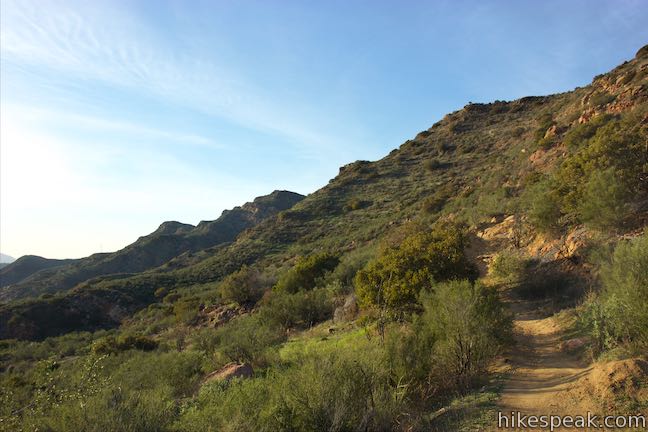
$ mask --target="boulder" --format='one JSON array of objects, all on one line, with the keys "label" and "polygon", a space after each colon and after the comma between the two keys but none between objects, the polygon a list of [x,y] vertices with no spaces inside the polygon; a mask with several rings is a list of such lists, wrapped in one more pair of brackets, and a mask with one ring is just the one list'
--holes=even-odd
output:
[{"label": "boulder", "polygon": [[585,346],[588,341],[586,338],[573,338],[575,339],[571,339],[561,342],[560,347],[561,351],[572,352],[577,350]]},{"label": "boulder", "polygon": [[548,128],[544,135],[544,138],[547,139],[555,137],[557,132],[557,127],[556,125],[552,125],[552,126]]},{"label": "boulder", "polygon": [[237,363],[233,362],[228,364],[217,370],[212,372],[205,377],[204,382],[223,381],[229,381],[235,378],[249,378],[253,377],[254,373],[252,366],[248,363]]},{"label": "boulder", "polygon": [[349,321],[355,318],[359,310],[357,300],[357,298],[353,293],[346,298],[345,303],[341,306],[337,307],[334,312],[333,320],[337,323],[342,322]]}]

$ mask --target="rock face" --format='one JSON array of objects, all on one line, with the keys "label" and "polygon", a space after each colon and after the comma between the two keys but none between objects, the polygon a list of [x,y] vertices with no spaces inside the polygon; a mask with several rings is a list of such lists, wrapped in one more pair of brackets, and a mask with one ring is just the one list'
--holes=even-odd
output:
[{"label": "rock face", "polygon": [[586,244],[590,236],[589,232],[582,226],[572,230],[566,235],[556,239],[547,238],[539,234],[528,246],[527,251],[530,255],[539,257],[543,260],[549,261],[557,259],[569,258],[577,255]]},{"label": "rock face", "polygon": [[515,232],[516,224],[516,217],[513,215],[505,217],[499,224],[496,219],[491,221],[494,225],[488,227],[477,233],[478,237],[488,241],[499,240],[512,240],[516,234]]},{"label": "rock face", "polygon": [[335,309],[334,314],[334,322],[338,323],[342,322],[349,321],[355,318],[358,312],[357,298],[354,294],[350,294],[346,299],[344,304]]},{"label": "rock face", "polygon": [[243,313],[243,309],[239,307],[234,307],[230,305],[222,305],[204,309],[202,312],[206,322],[210,327],[216,328],[221,326],[227,323],[233,318],[242,314]]},{"label": "rock face", "polygon": [[225,381],[225,382],[235,378],[249,378],[253,377],[254,373],[252,366],[246,362],[241,364],[233,362],[228,364],[227,364],[220,369],[210,373],[205,377],[204,382],[205,383],[217,381],[221,382]]}]

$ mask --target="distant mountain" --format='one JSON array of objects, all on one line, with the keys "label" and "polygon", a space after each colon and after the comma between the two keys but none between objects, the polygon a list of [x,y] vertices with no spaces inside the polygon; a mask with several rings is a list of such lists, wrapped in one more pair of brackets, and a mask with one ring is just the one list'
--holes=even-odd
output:
[{"label": "distant mountain", "polygon": [[15,261],[16,260],[12,257],[8,255],[0,253],[0,264],[9,264]]},{"label": "distant mountain", "polygon": [[225,210],[219,218],[213,221],[202,221],[196,226],[173,221],[164,222],[151,234],[141,237],[132,244],[117,252],[95,254],[86,258],[64,262],[37,257],[27,257],[0,271],[0,301],[5,302],[28,297],[34,297],[46,293],[54,293],[67,290],[82,282],[98,277],[110,275],[125,275],[142,272],[155,268],[184,253],[191,253],[232,241],[243,231],[254,226],[267,218],[291,207],[305,197],[290,191],[275,191],[268,195],[259,197],[252,201],[231,210]]},{"label": "distant mountain", "polygon": [[33,255],[26,255],[0,269],[0,287],[2,287],[20,282],[35,273],[39,272],[39,271],[71,264],[79,260],[69,259],[65,259],[61,260],[57,259],[49,259]]}]

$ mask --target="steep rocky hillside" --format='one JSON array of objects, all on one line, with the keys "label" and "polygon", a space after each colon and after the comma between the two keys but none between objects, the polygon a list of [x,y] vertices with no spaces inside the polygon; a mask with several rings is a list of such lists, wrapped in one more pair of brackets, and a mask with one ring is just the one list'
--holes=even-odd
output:
[{"label": "steep rocky hillside", "polygon": [[80,283],[100,276],[143,272],[156,267],[183,253],[190,253],[232,241],[242,232],[267,218],[291,207],[302,199],[301,195],[286,191],[276,191],[266,196],[258,197],[254,201],[224,212],[219,218],[213,221],[204,221],[194,226],[173,221],[164,223],[151,234],[141,237],[134,243],[114,253],[95,254],[87,258],[76,260],[49,260],[38,257],[25,257],[0,272],[1,281],[0,300],[4,302],[67,290]]},{"label": "steep rocky hillside", "polygon": [[[246,264],[279,268],[290,265],[297,256],[324,251],[346,256],[372,252],[374,245],[397,227],[413,219],[426,221],[449,220],[465,224],[473,233],[500,215],[516,215],[528,243],[552,230],[557,237],[586,221],[586,214],[568,207],[570,194],[587,192],[577,188],[578,169],[605,169],[609,151],[616,158],[632,153],[632,167],[623,172],[634,191],[623,207],[632,209],[617,229],[628,232],[643,226],[646,220],[648,188],[646,181],[648,148],[640,143],[646,143],[648,116],[648,48],[644,47],[637,54],[636,58],[593,80],[590,85],[561,94],[523,98],[515,101],[468,105],[421,132],[382,159],[374,162],[360,161],[344,166],[330,183],[294,206],[266,219],[239,235],[234,242],[180,255],[167,254],[165,260],[176,257],[157,270],[136,275],[122,275],[89,280],[67,293],[50,298],[5,305],[0,308],[0,337],[37,339],[74,330],[103,328],[117,325],[136,311],[158,301],[154,293],[161,288],[181,296],[199,285],[215,282]],[[530,204],[543,182],[551,185],[547,196],[559,196],[565,202],[558,208]],[[603,154],[598,141],[590,146],[588,140],[595,139],[620,145]],[[89,277],[85,276],[70,283],[57,282],[55,287],[67,288]],[[201,230],[201,225],[179,237],[184,241]],[[604,125],[610,137],[595,135]],[[538,217],[551,228],[532,223]],[[23,288],[39,286],[25,282]]]}]

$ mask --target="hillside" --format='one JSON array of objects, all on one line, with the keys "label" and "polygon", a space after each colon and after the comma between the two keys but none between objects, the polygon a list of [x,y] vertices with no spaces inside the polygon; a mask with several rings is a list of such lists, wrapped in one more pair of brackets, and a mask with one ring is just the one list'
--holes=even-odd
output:
[{"label": "hillside", "polygon": [[4,287],[10,285],[20,282],[33,274],[46,269],[67,265],[76,262],[77,260],[70,259],[66,260],[50,259],[33,255],[26,255],[13,262],[8,264],[0,270],[0,287]]},{"label": "hillside", "polygon": [[[430,219],[448,218],[474,228],[498,215],[520,212],[530,178],[551,171],[570,155],[566,141],[595,119],[623,115],[635,127],[640,127],[646,115],[646,49],[637,56],[609,73],[596,77],[590,85],[570,92],[549,96],[523,98],[516,101],[469,105],[443,119],[376,162],[360,161],[342,167],[339,174],[326,185],[288,210],[289,205],[275,208],[281,212],[261,220],[245,207],[226,214],[213,223],[202,223],[187,233],[162,235],[159,230],[115,254],[91,257],[79,264],[32,277],[15,286],[3,288],[3,298],[68,289],[83,281],[87,281],[68,294],[51,299],[4,307],[0,311],[0,320],[3,324],[2,337],[41,337],[75,329],[111,326],[131,313],[120,313],[118,319],[106,317],[107,310],[135,311],[155,301],[153,292],[160,287],[182,291],[184,287],[216,281],[245,264],[283,266],[296,256],[321,251],[360,251],[370,247],[387,232],[411,219],[419,217]],[[18,312],[31,330],[27,335],[4,323]],[[637,201],[634,221],[627,229],[643,224],[646,208],[645,201]],[[201,249],[234,239],[244,228],[248,228],[232,244],[180,256],[181,252]],[[130,277],[126,275],[161,265],[175,257],[159,270]],[[124,273],[118,276],[88,280],[92,277],[110,273]],[[75,318],[76,314],[92,316],[92,322]],[[219,235],[211,227],[227,226]],[[635,198],[645,198],[645,182],[643,190]],[[42,309],[56,311],[51,317]]]},{"label": "hillside", "polygon": [[344,166],[327,185],[305,197],[279,191],[193,227],[171,221],[116,254],[95,255],[73,264],[40,271],[5,289],[28,294],[0,305],[0,415],[12,430],[111,430],[115,423],[128,430],[198,431],[203,430],[275,431],[363,430],[367,431],[492,430],[497,410],[550,414],[591,412],[648,414],[648,366],[645,355],[648,348],[648,122],[648,49],[646,45],[629,61],[570,92],[466,106],[419,133],[378,161],[358,161]]},{"label": "hillside", "polygon": [[180,254],[191,253],[232,241],[242,232],[269,217],[292,206],[303,198],[300,194],[284,191],[276,191],[268,195],[256,198],[254,201],[224,212],[219,218],[213,221],[204,221],[194,226],[173,221],[162,223],[158,229],[116,252],[97,254],[78,260],[48,260],[38,257],[25,257],[0,271],[0,301],[5,302],[30,297],[36,297],[42,294],[51,294],[67,290],[82,282],[101,276],[134,273],[143,272],[159,266]]}]

